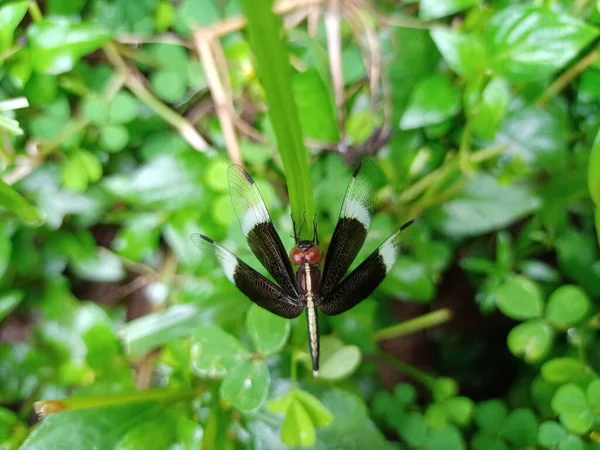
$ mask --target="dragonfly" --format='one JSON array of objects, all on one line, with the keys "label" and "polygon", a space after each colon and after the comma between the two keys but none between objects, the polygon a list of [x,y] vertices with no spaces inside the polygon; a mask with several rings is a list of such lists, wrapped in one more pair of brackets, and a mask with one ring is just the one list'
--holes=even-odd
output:
[{"label": "dragonfly", "polygon": [[292,217],[295,245],[288,254],[275,228],[259,190],[250,174],[239,165],[231,165],[228,170],[228,179],[232,203],[243,233],[250,249],[276,282],[265,277],[223,246],[203,234],[194,234],[191,239],[203,253],[214,256],[224,274],[246,297],[259,306],[281,317],[290,319],[295,318],[306,311],[309,350],[312,362],[313,376],[317,377],[319,368],[319,340],[318,311],[331,316],[346,312],[368,297],[381,283],[405,248],[403,233],[415,220],[406,222],[363,261],[346,276],[346,274],[365,242],[375,210],[377,183],[380,172],[375,158],[370,157],[363,160],[354,171],[346,191],[337,223],[325,256],[319,245],[316,221],[313,221],[313,236],[311,240],[300,239],[303,222],[298,233]]}]

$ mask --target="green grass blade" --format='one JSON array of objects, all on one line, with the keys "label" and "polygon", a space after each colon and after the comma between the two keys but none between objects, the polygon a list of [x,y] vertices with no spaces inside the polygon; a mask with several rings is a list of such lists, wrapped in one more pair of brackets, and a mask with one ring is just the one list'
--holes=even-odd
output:
[{"label": "green grass blade", "polygon": [[[282,38],[284,34],[280,18],[272,12],[273,0],[243,0],[244,9],[248,22],[248,28],[254,53],[257,61],[257,70],[264,88],[269,109],[269,116],[273,125],[286,176],[293,218],[299,227],[305,214],[309,224],[315,215],[313,192],[309,172],[308,155],[303,143],[301,127],[292,88],[289,59]],[[312,226],[305,226],[302,230],[302,238],[308,239],[312,238]]]}]

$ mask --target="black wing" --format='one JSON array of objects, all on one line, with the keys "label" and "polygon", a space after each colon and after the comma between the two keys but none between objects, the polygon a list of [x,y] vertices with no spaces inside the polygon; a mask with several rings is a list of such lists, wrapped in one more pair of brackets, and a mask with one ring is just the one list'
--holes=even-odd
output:
[{"label": "black wing", "polygon": [[297,297],[294,274],[289,257],[273,224],[269,213],[258,189],[254,181],[248,172],[240,166],[233,165],[229,167],[228,176],[231,197],[234,209],[239,221],[244,235],[252,252],[278,283],[286,294],[291,297]]},{"label": "black wing", "polygon": [[404,249],[405,239],[402,232],[415,221],[411,220],[405,224],[393,234],[370,255],[338,285],[328,294],[324,295],[320,303],[320,310],[329,315],[335,315],[340,314],[352,308],[369,296],[383,280]]},{"label": "black wing", "polygon": [[377,162],[374,158],[367,158],[357,166],[353,174],[345,195],[337,224],[327,251],[323,271],[322,291],[325,296],[334,289],[344,276],[362,247],[364,243],[371,223],[371,219],[375,209],[375,194],[380,174]]},{"label": "black wing", "polygon": [[200,234],[194,234],[191,239],[205,255],[215,256],[223,272],[232,283],[251,300],[259,306],[281,317],[290,318],[298,317],[304,309],[295,298],[287,295],[281,288],[245,263],[231,252],[209,238]]}]

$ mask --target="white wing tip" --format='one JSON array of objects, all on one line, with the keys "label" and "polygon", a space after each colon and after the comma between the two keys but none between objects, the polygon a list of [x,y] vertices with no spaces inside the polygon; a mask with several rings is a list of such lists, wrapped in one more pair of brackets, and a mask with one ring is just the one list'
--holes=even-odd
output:
[{"label": "white wing tip", "polygon": [[317,370],[313,370],[313,376],[314,378],[318,378],[319,375],[319,371]]}]

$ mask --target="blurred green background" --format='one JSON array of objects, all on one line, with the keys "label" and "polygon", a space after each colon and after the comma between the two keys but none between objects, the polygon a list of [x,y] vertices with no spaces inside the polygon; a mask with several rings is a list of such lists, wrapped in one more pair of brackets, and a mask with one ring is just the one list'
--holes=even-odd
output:
[{"label": "blurred green background", "polygon": [[[600,449],[600,250],[600,49],[600,4],[592,0],[372,0],[290,0],[275,4],[276,16],[269,15],[270,0],[0,0],[0,320],[0,449],[351,449],[478,450],[541,449],[575,450]],[[290,214],[315,209],[322,243],[327,247],[353,167],[365,155],[376,155],[385,176],[371,230],[358,262],[410,217],[423,219],[410,248],[371,297],[344,315],[319,318],[322,335],[321,378],[312,379],[304,316],[289,322],[253,306],[192,243],[189,236],[197,232],[210,236],[262,271],[247,247],[231,205],[225,172],[232,162],[243,163],[255,179],[287,248],[292,246]]]}]

